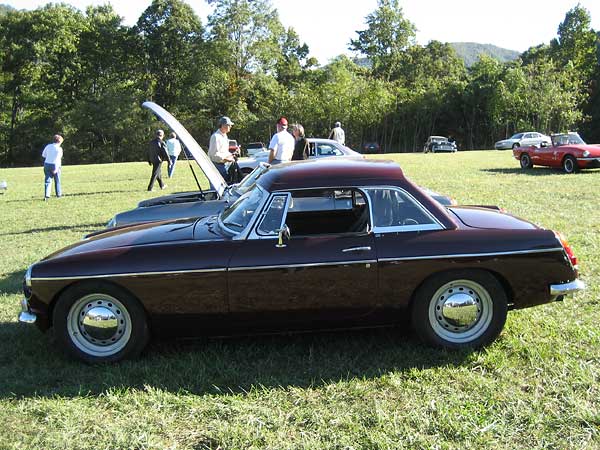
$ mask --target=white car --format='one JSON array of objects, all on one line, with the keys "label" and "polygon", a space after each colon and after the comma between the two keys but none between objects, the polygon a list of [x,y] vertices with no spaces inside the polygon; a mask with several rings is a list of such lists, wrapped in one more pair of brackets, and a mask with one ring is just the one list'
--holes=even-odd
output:
[{"label": "white car", "polygon": [[544,141],[546,143],[549,145],[551,144],[551,140],[550,136],[545,135],[538,132],[523,132],[515,134],[509,138],[504,140],[499,141],[495,143],[495,149],[499,150],[506,149],[513,149],[519,147],[524,147],[533,146],[540,147]]},{"label": "white car", "polygon": [[[306,138],[309,145],[308,151],[309,159],[315,159],[336,156],[351,156],[363,158],[365,157],[363,155],[333,140],[321,138]],[[255,153],[252,157],[240,158],[237,161],[241,171],[245,174],[250,173],[260,162],[268,162],[269,154],[269,150],[266,150]]]}]

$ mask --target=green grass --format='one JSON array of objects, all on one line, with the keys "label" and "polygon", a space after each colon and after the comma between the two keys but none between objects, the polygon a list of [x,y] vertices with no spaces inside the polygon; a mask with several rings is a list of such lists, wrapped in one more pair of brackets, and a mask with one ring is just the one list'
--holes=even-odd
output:
[{"label": "green grass", "polygon": [[581,275],[589,289],[572,300],[510,313],[503,333],[495,343],[482,351],[456,353],[432,350],[420,344],[412,334],[393,330],[380,330],[283,336],[152,343],[142,359],[109,366],[87,366],[67,359],[55,349],[51,336],[17,323],[22,277],[27,265],[103,226],[117,212],[133,207],[139,200],[169,192],[194,189],[193,178],[182,163],[165,192],[145,192],[150,167],[141,163],[64,167],[64,197],[44,203],[42,168],[0,169],[0,180],[8,180],[9,189],[0,199],[0,449],[63,449],[346,448],[500,448],[587,449],[600,448],[600,170],[567,175],[543,167],[524,172],[507,151],[443,153],[384,155],[398,161],[412,180],[468,204],[495,204],[545,227],[564,232],[580,261]]}]

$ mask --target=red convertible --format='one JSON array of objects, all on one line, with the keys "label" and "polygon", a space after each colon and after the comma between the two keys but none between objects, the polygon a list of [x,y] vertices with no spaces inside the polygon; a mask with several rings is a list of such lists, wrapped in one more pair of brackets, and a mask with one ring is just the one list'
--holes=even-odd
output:
[{"label": "red convertible", "polygon": [[558,168],[562,167],[566,173],[573,173],[581,169],[596,168],[600,168],[600,146],[594,145],[587,145],[577,133],[572,132],[568,133],[555,134],[551,136],[552,142],[551,146],[544,145],[544,142],[540,148],[534,146],[528,147],[520,147],[513,149],[514,158],[520,161],[520,164],[523,169],[529,169],[536,165],[552,167]]}]

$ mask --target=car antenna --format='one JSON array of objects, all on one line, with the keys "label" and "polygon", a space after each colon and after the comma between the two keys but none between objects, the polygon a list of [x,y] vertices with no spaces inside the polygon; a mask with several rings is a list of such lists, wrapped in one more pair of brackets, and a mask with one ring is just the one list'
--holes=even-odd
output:
[{"label": "car antenna", "polygon": [[184,145],[185,148],[183,152],[185,156],[196,183],[201,195],[203,195],[203,191],[196,175],[194,170],[192,166],[189,158],[187,154],[188,151],[186,146]]}]

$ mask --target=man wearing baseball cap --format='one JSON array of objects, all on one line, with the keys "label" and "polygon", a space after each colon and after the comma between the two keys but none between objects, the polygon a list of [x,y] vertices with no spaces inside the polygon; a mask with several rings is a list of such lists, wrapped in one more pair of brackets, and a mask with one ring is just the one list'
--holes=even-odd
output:
[{"label": "man wearing baseball cap", "polygon": [[209,144],[208,156],[226,181],[228,178],[227,171],[225,167],[225,163],[234,162],[234,156],[229,151],[229,140],[227,134],[231,129],[234,124],[229,117],[224,116],[219,119],[218,124],[219,128],[211,136]]},{"label": "man wearing baseball cap", "polygon": [[269,163],[273,165],[283,162],[291,161],[293,155],[295,143],[294,137],[287,131],[288,122],[285,117],[281,117],[277,122],[277,133],[274,134],[270,142],[269,147],[270,152],[269,157]]}]

